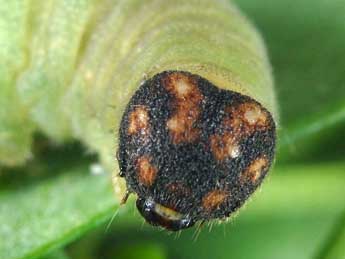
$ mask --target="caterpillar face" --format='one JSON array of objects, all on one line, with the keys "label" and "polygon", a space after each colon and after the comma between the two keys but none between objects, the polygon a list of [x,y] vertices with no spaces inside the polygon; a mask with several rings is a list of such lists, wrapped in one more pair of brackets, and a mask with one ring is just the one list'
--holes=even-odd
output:
[{"label": "caterpillar face", "polygon": [[257,102],[251,98],[232,91],[220,89],[200,76],[180,71],[168,71],[158,74],[141,85],[130,101],[122,118],[120,129],[119,159],[121,174],[126,180],[128,190],[138,195],[137,208],[147,222],[175,231],[193,226],[195,222],[216,219],[224,219],[239,208],[257,188],[265,177],[273,160],[275,144],[275,124],[270,113]]}]

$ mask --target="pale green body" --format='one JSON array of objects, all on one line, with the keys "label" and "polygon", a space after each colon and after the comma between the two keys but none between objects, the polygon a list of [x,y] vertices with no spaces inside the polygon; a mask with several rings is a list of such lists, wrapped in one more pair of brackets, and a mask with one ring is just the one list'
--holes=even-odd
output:
[{"label": "pale green body", "polygon": [[163,70],[183,70],[198,74],[208,79],[219,87],[243,93],[254,98],[270,111],[277,121],[277,113],[271,71],[264,46],[260,36],[248,21],[229,1],[223,0],[76,0],[0,0],[0,85],[1,89],[0,104],[0,163],[7,165],[14,165],[22,163],[29,158],[33,132],[39,129],[58,143],[73,137],[79,139],[92,150],[100,154],[101,161],[108,170],[117,171],[117,163],[115,159],[119,123],[127,103],[142,81]]}]

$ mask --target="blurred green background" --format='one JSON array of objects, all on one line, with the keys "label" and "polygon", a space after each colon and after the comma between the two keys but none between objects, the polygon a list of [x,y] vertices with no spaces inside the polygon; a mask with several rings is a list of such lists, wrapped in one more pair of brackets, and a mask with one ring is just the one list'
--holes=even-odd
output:
[{"label": "blurred green background", "polygon": [[[49,143],[41,136],[37,136],[36,159],[25,167],[0,172],[0,259],[35,258],[148,258],[152,259],[175,258],[263,258],[267,259],[286,258],[345,258],[345,60],[345,0],[305,0],[297,1],[269,0],[265,1],[237,0],[238,4],[257,26],[265,38],[273,66],[281,114],[278,153],[274,168],[262,188],[240,213],[226,223],[206,226],[196,239],[194,228],[175,235],[148,226],[138,214],[132,201],[118,209],[111,186],[110,174],[90,174],[90,166],[97,161],[96,157],[88,155],[78,143],[71,143],[63,147],[46,147]],[[117,213],[109,228],[107,227],[114,213]]]}]

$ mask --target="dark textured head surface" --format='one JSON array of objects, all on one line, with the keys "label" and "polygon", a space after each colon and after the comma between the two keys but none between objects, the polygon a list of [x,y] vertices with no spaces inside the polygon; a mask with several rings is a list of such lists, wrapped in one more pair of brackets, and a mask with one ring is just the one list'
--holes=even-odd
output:
[{"label": "dark textured head surface", "polygon": [[121,174],[126,180],[128,191],[138,194],[137,208],[146,220],[153,225],[159,225],[171,230],[177,230],[189,227],[199,220],[222,219],[227,217],[242,205],[261,183],[268,171],[274,157],[275,141],[275,124],[270,113],[256,101],[251,98],[232,91],[219,89],[208,81],[200,76],[180,71],[168,71],[158,74],[141,85],[130,101],[123,116],[120,128],[119,159]]}]

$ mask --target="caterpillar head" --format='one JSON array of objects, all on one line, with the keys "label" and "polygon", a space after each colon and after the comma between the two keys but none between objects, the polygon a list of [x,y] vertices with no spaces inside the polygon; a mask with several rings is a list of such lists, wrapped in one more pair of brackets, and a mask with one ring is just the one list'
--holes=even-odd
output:
[{"label": "caterpillar head", "polygon": [[226,218],[241,206],[258,187],[265,177],[273,160],[275,145],[275,124],[271,115],[260,103],[249,97],[232,91],[220,89],[202,77],[184,71],[168,71],[158,74],[141,85],[130,101],[122,119],[120,129],[119,158],[121,176],[125,177],[128,190],[138,195],[137,208],[147,222],[172,230],[178,230],[192,226],[198,221]]}]

